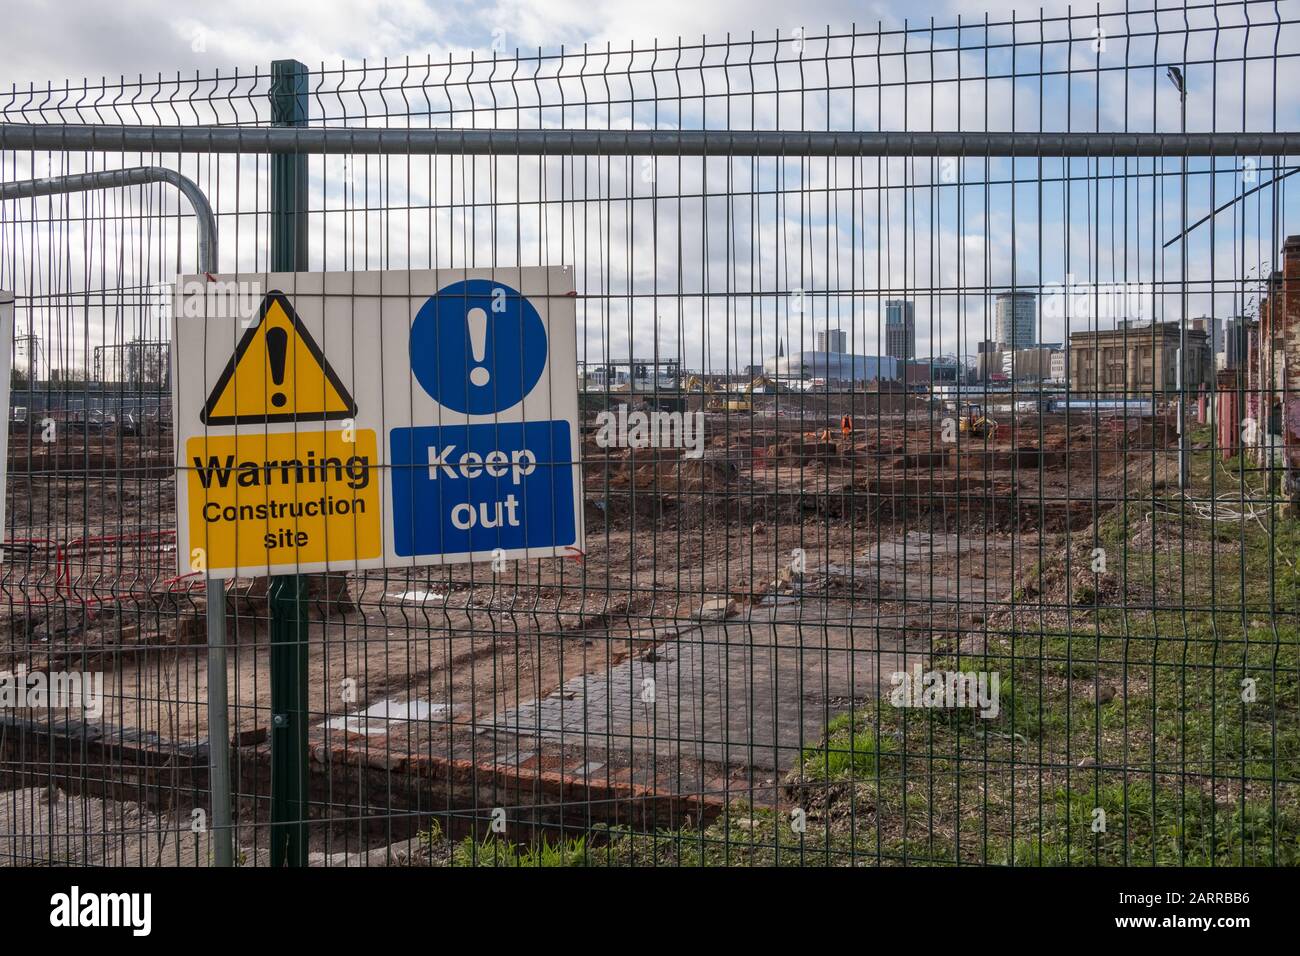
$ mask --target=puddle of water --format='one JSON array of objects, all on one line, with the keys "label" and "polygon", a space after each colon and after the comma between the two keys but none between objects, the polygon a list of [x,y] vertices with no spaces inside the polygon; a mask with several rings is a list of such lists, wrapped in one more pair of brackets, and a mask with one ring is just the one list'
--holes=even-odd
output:
[{"label": "puddle of water", "polygon": [[341,716],[328,721],[323,725],[329,729],[336,729],[359,734],[373,735],[386,733],[391,729],[390,725],[399,725],[406,722],[444,717],[449,711],[447,704],[433,703],[418,699],[404,702],[391,699],[385,699],[356,714]]}]

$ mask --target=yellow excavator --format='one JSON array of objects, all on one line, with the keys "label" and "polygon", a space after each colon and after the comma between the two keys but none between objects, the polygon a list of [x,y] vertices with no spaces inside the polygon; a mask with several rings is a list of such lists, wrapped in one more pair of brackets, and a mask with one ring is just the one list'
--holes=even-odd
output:
[{"label": "yellow excavator", "polygon": [[978,403],[968,403],[962,407],[959,422],[959,431],[963,434],[967,434],[973,437],[995,436],[998,427],[997,423],[988,417],[982,405]]},{"label": "yellow excavator", "polygon": [[718,389],[710,382],[698,375],[692,375],[685,383],[685,390],[689,393],[700,393],[705,396],[704,405],[707,410],[721,410],[723,402],[719,396]]},{"label": "yellow excavator", "polygon": [[707,396],[706,407],[710,410],[716,411],[749,412],[753,407],[751,395],[756,391],[763,392],[775,391],[778,386],[773,380],[764,375],[757,376],[744,388],[743,392],[731,392],[716,387],[710,382],[697,375],[693,375],[685,382],[685,391],[690,392],[700,392]]},{"label": "yellow excavator", "polygon": [[728,411],[741,412],[749,412],[753,410],[752,396],[756,391],[761,394],[774,392],[778,389],[776,383],[765,375],[760,375],[751,380],[744,390],[744,398],[731,398],[726,401],[725,407]]},{"label": "yellow excavator", "polygon": [[689,392],[694,392],[713,393],[715,390],[712,384],[706,381],[699,375],[691,375],[685,384],[685,390]]}]

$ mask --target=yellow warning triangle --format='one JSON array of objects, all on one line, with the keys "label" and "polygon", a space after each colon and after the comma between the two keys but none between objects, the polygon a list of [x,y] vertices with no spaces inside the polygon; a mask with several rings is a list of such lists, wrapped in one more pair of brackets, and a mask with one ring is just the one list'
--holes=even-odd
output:
[{"label": "yellow warning triangle", "polygon": [[210,394],[199,419],[209,425],[257,424],[352,418],[356,413],[356,404],[283,293],[272,290],[262,302],[257,323],[248,329]]}]

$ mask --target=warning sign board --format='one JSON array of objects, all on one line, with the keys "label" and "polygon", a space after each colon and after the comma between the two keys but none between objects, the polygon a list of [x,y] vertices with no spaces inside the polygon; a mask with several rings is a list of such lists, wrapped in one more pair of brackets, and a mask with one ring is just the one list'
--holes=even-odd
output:
[{"label": "warning sign board", "polygon": [[205,549],[208,564],[214,568],[232,568],[376,558],[381,554],[379,471],[376,465],[377,442],[374,430],[360,430],[349,441],[342,431],[307,431],[199,436],[188,439],[185,448],[188,479],[188,521],[192,547]]},{"label": "warning sign board", "polygon": [[256,323],[249,327],[207,399],[199,420],[208,425],[252,424],[345,419],[356,415],[356,405],[307,329],[302,325],[288,298],[281,292],[270,292],[262,301]]},{"label": "warning sign board", "polygon": [[271,274],[182,278],[176,304],[174,418],[176,432],[179,564],[182,572],[202,570],[220,577],[572,555],[583,545],[577,409],[576,314],[571,271],[565,267],[510,270]]}]

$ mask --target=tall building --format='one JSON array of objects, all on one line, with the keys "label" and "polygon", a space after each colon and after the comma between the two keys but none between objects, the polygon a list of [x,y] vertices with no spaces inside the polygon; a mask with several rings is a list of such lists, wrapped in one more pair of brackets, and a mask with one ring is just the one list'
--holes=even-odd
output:
[{"label": "tall building", "polygon": [[1245,364],[1248,352],[1247,348],[1250,320],[1240,316],[1226,320],[1223,355],[1225,368],[1238,368]]},{"label": "tall building", "polygon": [[1031,292],[1004,292],[998,294],[995,299],[994,336],[1000,350],[1010,351],[1036,346],[1036,294]]},{"label": "tall building", "polygon": [[1206,332],[1212,356],[1217,355],[1221,350],[1222,345],[1221,324],[1219,319],[1206,316],[1189,319],[1189,327],[1196,330]]},{"label": "tall building", "polygon": [[916,336],[914,312],[914,303],[908,300],[888,300],[885,304],[886,319],[885,326],[885,355],[905,362],[916,357]]},{"label": "tall building", "polygon": [[823,331],[817,331],[815,340],[816,350],[820,352],[843,354],[847,353],[847,336],[845,331],[841,329],[830,329]]}]

